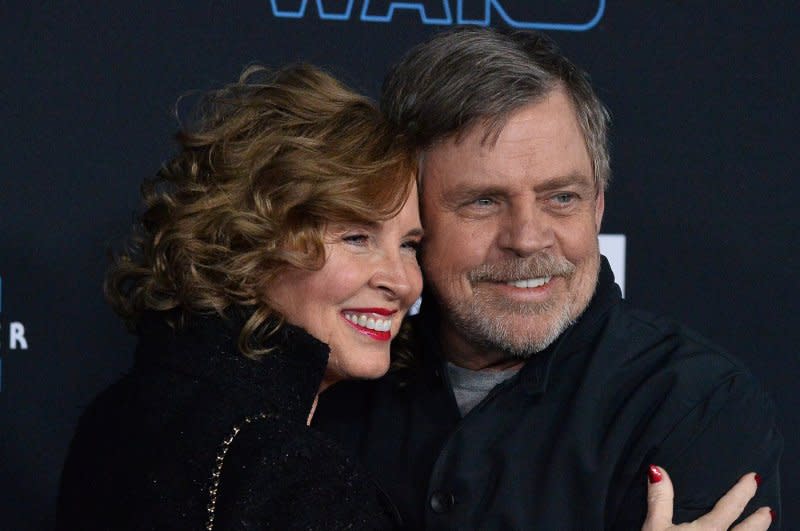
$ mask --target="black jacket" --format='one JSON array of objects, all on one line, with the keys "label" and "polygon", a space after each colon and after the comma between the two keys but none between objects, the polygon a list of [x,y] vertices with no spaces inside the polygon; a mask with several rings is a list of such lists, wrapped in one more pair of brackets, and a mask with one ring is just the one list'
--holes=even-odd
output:
[{"label": "black jacket", "polygon": [[640,529],[646,510],[646,467],[652,462],[668,469],[677,491],[675,520],[685,522],[705,513],[747,471],[758,471],[765,480],[747,511],[768,504],[780,514],[778,463],[782,447],[771,404],[747,370],[731,356],[676,323],[630,308],[622,299],[604,259],[596,293],[584,314],[547,350],[531,357],[517,375],[498,386],[462,419],[448,382],[435,327],[437,312],[428,296],[414,325],[421,334],[421,367],[395,372],[376,382],[349,382],[322,395],[314,424],[336,436],[372,471],[395,502],[410,529],[551,530]]},{"label": "black jacket", "polygon": [[128,375],[100,395],[82,416],[64,467],[58,506],[58,528],[71,530],[120,529],[205,529],[213,513],[214,529],[391,529],[393,508],[374,483],[347,458],[328,437],[304,425],[327,364],[328,348],[297,327],[284,326],[269,344],[279,349],[256,362],[239,354],[236,344],[240,328],[216,318],[200,318],[177,334],[158,317],[151,314],[143,324],[135,365]]}]

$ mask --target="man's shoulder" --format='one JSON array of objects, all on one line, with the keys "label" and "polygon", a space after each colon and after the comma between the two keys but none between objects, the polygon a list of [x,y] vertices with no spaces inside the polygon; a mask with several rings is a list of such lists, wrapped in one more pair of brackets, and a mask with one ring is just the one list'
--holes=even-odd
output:
[{"label": "man's shoulder", "polygon": [[621,337],[629,344],[632,351],[640,353],[649,352],[673,357],[677,359],[694,358],[701,360],[714,360],[718,363],[733,368],[745,368],[740,359],[726,349],[692,328],[671,318],[622,303],[612,315],[609,324],[612,333]]},{"label": "man's shoulder", "polygon": [[685,389],[692,389],[699,393],[706,393],[715,387],[727,382],[735,381],[736,385],[751,388],[760,388],[759,384],[745,365],[738,357],[695,330],[673,319],[631,306],[624,302],[611,314],[606,331],[612,345],[616,344],[619,348],[613,349],[617,357],[617,366],[623,369],[639,369],[651,378],[661,377],[670,379],[673,385]]},{"label": "man's shoulder", "polygon": [[[625,302],[609,322],[620,329],[615,332],[625,340],[627,347],[626,359],[618,365],[617,382],[634,383],[626,400],[640,411],[647,411],[646,418],[639,427],[642,440],[648,441],[648,459],[668,469],[679,493],[675,501],[675,516],[677,521],[689,521],[709,511],[720,495],[744,473],[756,470],[766,479],[746,513],[750,513],[760,505],[779,506],[778,465],[784,442],[777,426],[775,405],[768,393],[753,374],[737,356],[691,328],[673,319],[628,306]],[[620,375],[634,373],[638,379]]]}]

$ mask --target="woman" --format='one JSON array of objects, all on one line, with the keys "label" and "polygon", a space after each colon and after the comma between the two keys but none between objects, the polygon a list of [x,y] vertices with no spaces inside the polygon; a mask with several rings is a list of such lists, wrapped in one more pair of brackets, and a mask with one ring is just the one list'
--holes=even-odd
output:
[{"label": "woman", "polygon": [[206,96],[196,121],[179,133],[180,152],[143,190],[145,208],[130,251],[122,255],[108,273],[106,290],[113,307],[139,335],[134,368],[125,377],[99,396],[81,418],[62,476],[58,516],[60,529],[383,529],[397,525],[394,507],[371,480],[326,437],[308,427],[318,393],[343,378],[376,378],[389,368],[389,340],[397,334],[402,318],[422,290],[415,252],[422,235],[417,207],[414,158],[371,103],[311,66],[294,66],[271,74],[260,68],[247,69],[238,82]]}]

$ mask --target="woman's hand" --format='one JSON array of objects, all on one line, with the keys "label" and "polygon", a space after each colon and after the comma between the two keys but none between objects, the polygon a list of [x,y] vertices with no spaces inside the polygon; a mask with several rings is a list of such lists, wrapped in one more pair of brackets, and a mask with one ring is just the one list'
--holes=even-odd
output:
[{"label": "woman's hand", "polygon": [[[670,478],[663,468],[652,465],[648,471],[649,478],[648,491],[648,513],[641,531],[717,531],[726,530],[740,515],[751,498],[755,495],[758,484],[755,473],[746,474],[718,501],[710,512],[690,523],[676,525],[672,523],[674,492]],[[766,531],[774,519],[770,507],[762,507],[733,528],[732,531]]]}]

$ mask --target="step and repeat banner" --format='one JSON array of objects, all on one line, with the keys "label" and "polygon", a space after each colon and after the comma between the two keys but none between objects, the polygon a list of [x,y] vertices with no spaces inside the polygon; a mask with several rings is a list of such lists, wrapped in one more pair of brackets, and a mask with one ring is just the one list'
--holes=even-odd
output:
[{"label": "step and repeat banner", "polygon": [[776,401],[786,442],[783,470],[784,520],[790,529],[800,524],[800,399],[795,392],[800,373],[797,301],[800,294],[797,207],[800,202],[798,167],[798,9],[789,2],[752,2],[480,0],[238,0],[147,2],[13,2],[2,9],[0,188],[0,529],[47,529],[52,526],[59,473],[76,422],[85,405],[131,365],[134,342],[103,300],[101,284],[110,249],[123,242],[137,209],[140,180],[153,175],[172,152],[177,98],[193,90],[217,87],[236,78],[244,66],[255,63],[277,66],[298,60],[323,66],[356,89],[376,98],[385,70],[410,47],[444,27],[460,24],[496,25],[544,30],[554,37],[570,57],[587,69],[612,115],[612,183],[608,193],[602,240],[630,303],[680,319],[742,358]]}]

